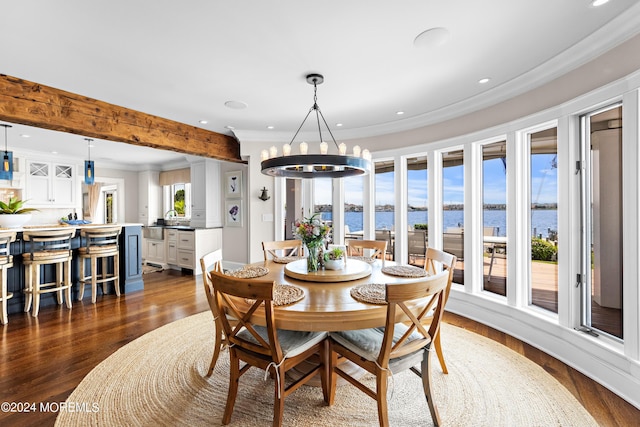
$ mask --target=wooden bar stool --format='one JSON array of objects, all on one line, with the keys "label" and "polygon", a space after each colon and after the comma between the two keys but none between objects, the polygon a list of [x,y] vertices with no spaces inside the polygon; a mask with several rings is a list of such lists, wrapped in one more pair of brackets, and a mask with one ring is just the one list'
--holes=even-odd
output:
[{"label": "wooden bar stool", "polygon": [[13,294],[7,292],[7,270],[13,266],[13,258],[10,254],[10,243],[16,240],[16,232],[4,231],[0,233],[0,284],[1,288],[0,299],[2,305],[0,313],[0,321],[3,325],[8,323],[7,305],[7,300],[13,297]]},{"label": "wooden bar stool", "polygon": [[[115,291],[117,296],[120,296],[119,269],[119,254],[118,237],[121,232],[121,226],[110,226],[112,227],[86,228],[81,230],[81,236],[86,239],[86,246],[79,248],[80,268],[80,286],[78,299],[82,301],[84,294],[85,283],[91,283],[92,303],[96,303],[97,291],[97,284],[102,282],[103,292],[106,295],[109,282],[114,282]],[[108,261],[111,256],[113,259],[113,274],[108,274]],[[85,259],[90,259],[90,270],[87,276]],[[97,272],[98,259],[102,260],[102,266],[101,274]]]},{"label": "wooden bar stool", "polygon": [[[62,304],[64,290],[67,308],[72,309],[71,294],[71,262],[72,258],[71,239],[75,234],[75,229],[65,228],[53,230],[24,230],[23,235],[24,242],[30,242],[29,251],[23,254],[23,262],[25,266],[25,304],[24,311],[28,312],[33,302],[32,316],[36,317],[39,311],[40,295],[45,293],[56,292],[58,304]],[[53,281],[41,283],[41,266],[55,264],[56,268],[55,277]]]}]

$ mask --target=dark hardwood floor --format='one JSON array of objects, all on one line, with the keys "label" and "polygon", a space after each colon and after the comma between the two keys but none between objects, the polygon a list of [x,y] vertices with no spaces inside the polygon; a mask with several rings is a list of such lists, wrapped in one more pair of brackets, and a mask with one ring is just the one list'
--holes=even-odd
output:
[{"label": "dark hardwood floor", "polygon": [[[0,402],[36,403],[38,411],[30,413],[14,413],[0,412],[0,426],[45,426],[54,424],[57,413],[40,411],[40,403],[62,403],[90,370],[119,348],[153,329],[181,318],[207,310],[208,306],[202,287],[201,277],[187,276],[175,271],[158,272],[144,275],[145,287],[144,291],[130,293],[118,298],[112,295],[100,297],[95,305],[91,304],[89,295],[81,302],[74,301],[73,310],[68,310],[64,306],[42,307],[38,319],[22,313],[10,315],[8,325],[0,326],[2,337],[0,344]],[[537,363],[564,385],[587,409],[602,426],[636,426],[640,419],[640,411],[590,379],[546,354],[505,334],[460,316],[445,313],[445,321],[496,340]]]}]

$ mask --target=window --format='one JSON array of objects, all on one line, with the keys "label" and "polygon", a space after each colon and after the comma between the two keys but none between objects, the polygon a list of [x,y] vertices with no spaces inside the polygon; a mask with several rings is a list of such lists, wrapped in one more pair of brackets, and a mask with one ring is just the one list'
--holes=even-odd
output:
[{"label": "window", "polygon": [[395,195],[394,180],[395,174],[393,161],[380,161],[375,163],[375,230],[394,230]]},{"label": "window", "polygon": [[558,308],[558,195],[557,128],[539,131],[528,135],[530,155],[530,209],[529,213],[530,227],[530,250],[531,260],[530,269],[529,304],[557,313]]},{"label": "window", "polygon": [[589,329],[593,329],[617,338],[623,339],[622,320],[622,303],[623,297],[622,274],[623,270],[622,255],[622,244],[624,237],[622,227],[624,213],[622,207],[622,107],[618,105],[584,115],[581,119],[582,151],[583,170],[582,189],[583,230],[582,243],[582,325]]},{"label": "window", "polygon": [[483,236],[484,260],[483,289],[506,297],[507,277],[506,259],[507,253],[506,238],[507,234],[506,215],[507,204],[506,203],[507,189],[506,140],[485,145],[482,149],[483,191]]},{"label": "window", "polygon": [[353,176],[344,178],[344,209],[345,227],[344,234],[346,239],[362,238],[364,228],[363,223],[364,218],[363,209],[364,176]]},{"label": "window", "polygon": [[464,284],[464,155],[464,150],[458,150],[442,153],[442,198],[443,220],[443,250],[453,254],[457,257],[457,261],[456,268],[454,272],[454,282],[460,284]]},{"label": "window", "polygon": [[165,207],[167,211],[175,210],[175,216],[187,219],[191,217],[191,189],[190,183],[177,183],[165,186],[166,192],[168,192],[168,202]]},{"label": "window", "polygon": [[408,244],[408,263],[414,265],[423,266],[424,264],[427,245],[428,203],[428,181],[427,158],[426,156],[407,158],[407,224],[409,229],[407,238]]}]

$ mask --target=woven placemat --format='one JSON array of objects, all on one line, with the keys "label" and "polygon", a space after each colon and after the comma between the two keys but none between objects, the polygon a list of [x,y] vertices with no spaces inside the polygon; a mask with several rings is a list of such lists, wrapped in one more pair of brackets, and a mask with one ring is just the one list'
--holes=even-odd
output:
[{"label": "woven placemat", "polygon": [[[304,298],[304,293],[303,289],[293,285],[285,284],[274,284],[274,297],[273,301],[275,306],[281,306],[294,303]],[[249,304],[253,304],[256,301],[252,299],[245,299]]]},{"label": "woven placemat", "polygon": [[395,276],[413,278],[423,277],[427,276],[427,272],[423,268],[407,265],[401,265],[397,266],[391,266],[383,267],[381,270],[383,273]]},{"label": "woven placemat", "polygon": [[255,278],[263,276],[269,273],[269,269],[265,267],[259,266],[246,266],[239,269],[226,272],[225,274],[231,276],[238,278]]},{"label": "woven placemat", "polygon": [[369,283],[365,284],[354,286],[350,291],[351,296],[358,301],[368,303],[382,305],[386,305],[385,295],[386,293],[384,284]]},{"label": "woven placemat", "polygon": [[368,263],[371,264],[375,263],[376,259],[366,256],[348,256],[348,259],[353,259],[363,261]]},{"label": "woven placemat", "polygon": [[285,256],[281,257],[273,257],[273,262],[281,264],[286,264],[295,261],[305,258],[304,256]]}]

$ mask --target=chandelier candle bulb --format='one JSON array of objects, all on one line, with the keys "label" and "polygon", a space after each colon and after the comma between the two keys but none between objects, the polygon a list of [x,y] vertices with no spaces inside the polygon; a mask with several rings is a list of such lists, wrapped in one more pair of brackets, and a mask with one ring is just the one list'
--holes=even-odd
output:
[{"label": "chandelier candle bulb", "polygon": [[269,159],[269,154],[268,150],[262,150],[261,153],[261,160],[263,161]]},{"label": "chandelier candle bulb", "polygon": [[273,146],[271,146],[269,151],[270,155],[270,158],[274,158],[277,157],[277,147]]},{"label": "chandelier candle bulb", "polygon": [[367,160],[371,160],[371,155],[368,149],[364,149],[362,152],[362,158]]},{"label": "chandelier candle bulb", "polygon": [[355,145],[353,148],[353,156],[358,157],[360,157],[361,153],[361,149],[359,145]]},{"label": "chandelier candle bulb", "polygon": [[289,156],[291,152],[291,146],[288,144],[284,144],[282,148],[283,156]]},{"label": "chandelier candle bulb", "polygon": [[346,155],[347,147],[345,143],[340,143],[338,147],[340,156],[341,155]]},{"label": "chandelier candle bulb", "polygon": [[308,144],[305,142],[301,142],[299,146],[300,150],[300,154],[305,155],[308,153]]},{"label": "chandelier candle bulb", "polygon": [[321,154],[326,155],[328,152],[328,146],[327,142],[324,142],[324,141],[320,143],[320,152]]}]

